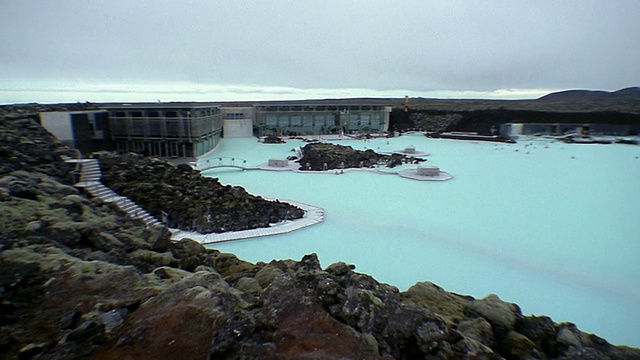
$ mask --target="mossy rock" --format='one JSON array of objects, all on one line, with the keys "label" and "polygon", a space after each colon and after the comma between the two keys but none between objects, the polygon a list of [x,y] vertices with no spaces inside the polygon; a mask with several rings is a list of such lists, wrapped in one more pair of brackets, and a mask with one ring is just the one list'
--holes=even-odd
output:
[{"label": "mossy rock", "polygon": [[525,336],[514,331],[509,331],[505,337],[504,337],[499,345],[499,349],[501,353],[511,359],[540,359],[545,357],[532,341]]},{"label": "mossy rock", "polygon": [[177,264],[177,260],[173,256],[171,252],[158,253],[150,250],[139,249],[129,253],[130,257],[140,263],[158,267],[161,266],[171,266],[175,267]]},{"label": "mossy rock", "polygon": [[326,271],[336,276],[341,276],[346,275],[353,272],[354,269],[356,268],[355,265],[345,263],[341,261],[332,264],[327,267]]},{"label": "mossy rock", "polygon": [[430,282],[418,282],[406,291],[400,294],[400,298],[403,305],[414,306],[426,309],[439,315],[451,326],[466,317],[464,310],[466,305],[470,301],[466,298],[446,291],[440,287]]},{"label": "mossy rock", "polygon": [[495,339],[491,325],[483,318],[473,318],[471,319],[463,320],[458,323],[456,329],[458,332],[466,337],[478,342],[488,347],[494,347],[495,343]]},{"label": "mossy rock", "polygon": [[270,285],[273,280],[284,273],[279,267],[273,264],[268,264],[257,272],[254,278],[259,284],[263,289]]},{"label": "mossy rock", "polygon": [[190,272],[184,270],[166,266],[162,266],[153,270],[152,273],[154,275],[159,279],[168,280],[172,282],[176,282],[181,280],[191,275]]},{"label": "mossy rock", "polygon": [[246,261],[241,260],[233,254],[227,253],[221,253],[213,258],[214,267],[218,273],[224,277],[234,274],[252,270],[255,266],[251,263]]},{"label": "mossy rock", "polygon": [[250,293],[256,295],[260,294],[263,290],[262,286],[259,283],[256,279],[247,277],[241,277],[237,282],[235,288],[244,292]]},{"label": "mossy rock", "polygon": [[186,238],[184,238],[173,244],[172,251],[175,257],[178,258],[199,257],[198,256],[206,253],[206,249],[198,242],[194,240]]},{"label": "mossy rock", "polygon": [[515,304],[502,301],[496,294],[491,294],[482,299],[468,303],[465,309],[465,314],[471,317],[484,317],[494,328],[494,332],[498,335],[498,333],[505,334],[514,329],[514,326],[517,320],[522,317],[520,308]]}]

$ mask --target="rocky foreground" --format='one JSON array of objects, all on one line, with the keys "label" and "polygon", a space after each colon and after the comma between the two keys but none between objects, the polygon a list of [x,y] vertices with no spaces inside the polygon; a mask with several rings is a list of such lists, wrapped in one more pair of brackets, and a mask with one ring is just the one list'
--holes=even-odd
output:
[{"label": "rocky foreground", "polygon": [[128,197],[144,208],[155,217],[164,221],[169,227],[198,232],[203,234],[245,230],[266,227],[281,221],[298,219],[304,216],[304,210],[287,203],[266,200],[258,196],[250,195],[243,187],[223,185],[217,179],[204,177],[197,171],[186,164],[176,165],[157,159],[143,157],[135,154],[120,155],[110,154],[95,155],[99,160],[103,173],[102,182],[117,193]]},{"label": "rocky foreground", "polygon": [[380,165],[391,168],[408,163],[413,163],[415,164],[426,161],[425,159],[399,154],[393,154],[389,155],[379,154],[370,149],[366,150],[356,150],[349,146],[319,142],[317,143],[309,143],[302,148],[303,157],[298,161],[301,165],[300,170],[320,171],[325,170],[343,169],[352,168],[371,168]]},{"label": "rocky foreground", "polygon": [[603,339],[580,331],[571,323],[556,324],[548,317],[523,316],[519,307],[491,295],[481,299],[450,293],[431,283],[422,281],[404,292],[356,271],[354,266],[339,262],[322,269],[314,253],[298,261],[282,260],[252,264],[233,255],[206,248],[188,238],[174,243],[165,227],[146,228],[109,205],[86,197],[75,189],[60,156],[69,150],[57,143],[32,120],[0,119],[0,347],[0,359],[381,359],[640,359],[640,349],[613,346]]}]

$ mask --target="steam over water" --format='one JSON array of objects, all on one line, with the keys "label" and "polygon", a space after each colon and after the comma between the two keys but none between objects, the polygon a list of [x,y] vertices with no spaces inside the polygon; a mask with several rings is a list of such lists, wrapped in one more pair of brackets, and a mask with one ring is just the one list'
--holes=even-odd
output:
[{"label": "steam over water", "polygon": [[[570,145],[539,138],[519,141],[516,145],[428,139],[419,133],[396,138],[365,141],[350,140],[339,142],[357,149],[372,149],[378,152],[400,150],[411,145],[430,154],[427,164],[438,166],[455,177],[451,181],[425,182],[365,172],[350,172],[343,175],[216,169],[204,173],[226,184],[243,186],[251,193],[272,198],[289,199],[325,208],[325,223],[287,234],[220,244],[210,246],[252,262],[291,258],[298,259],[308,253],[316,252],[325,267],[338,260],[356,264],[356,271],[371,274],[378,280],[405,290],[418,281],[432,281],[447,290],[480,298],[495,292],[502,300],[518,303],[525,314],[548,315],[556,322],[571,321],[584,331],[591,332],[615,344],[640,347],[640,147],[627,145]],[[270,158],[284,158],[294,154],[291,149],[306,144],[298,140],[287,140],[287,144],[269,145],[259,143],[254,139],[224,139],[218,149],[204,158],[233,157],[245,159],[249,166],[265,163]]]}]

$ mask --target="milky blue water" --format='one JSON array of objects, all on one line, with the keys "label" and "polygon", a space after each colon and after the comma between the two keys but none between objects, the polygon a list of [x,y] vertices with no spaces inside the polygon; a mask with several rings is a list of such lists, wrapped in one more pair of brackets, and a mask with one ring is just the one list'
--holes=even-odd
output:
[{"label": "milky blue water", "polygon": [[[595,333],[613,343],[640,347],[640,147],[627,145],[570,145],[543,139],[521,141],[516,144],[497,144],[428,139],[419,133],[390,139],[340,142],[358,149],[370,148],[380,152],[398,150],[413,144],[417,150],[431,153],[428,162],[453,175],[454,179],[443,182],[422,182],[389,175],[366,173],[347,173],[343,175],[218,169],[205,172],[206,176],[218,177],[222,183],[244,186],[249,192],[267,197],[289,199],[322,207],[325,211],[325,222],[288,234],[245,240],[211,246],[252,262],[291,258],[296,260],[311,252],[317,253],[324,267],[339,260],[355,264],[358,270],[404,290],[419,281],[431,281],[451,291],[480,298],[495,292],[501,299],[519,304],[524,314],[547,315],[557,322],[571,321],[584,331]],[[293,154],[290,150],[305,143],[293,139],[278,145],[258,143],[256,139],[225,139],[208,158],[227,156],[245,158],[249,166],[264,163],[270,158],[282,158]]]}]

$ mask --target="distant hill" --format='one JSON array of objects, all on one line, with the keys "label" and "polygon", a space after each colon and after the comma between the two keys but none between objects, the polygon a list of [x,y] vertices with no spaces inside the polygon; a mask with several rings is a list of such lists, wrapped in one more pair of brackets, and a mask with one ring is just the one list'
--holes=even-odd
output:
[{"label": "distant hill", "polygon": [[570,90],[551,93],[537,99],[537,101],[588,101],[611,100],[636,100],[640,101],[640,87],[630,87],[610,92],[606,91],[580,90]]}]

